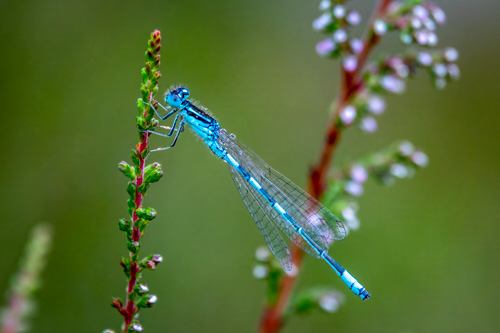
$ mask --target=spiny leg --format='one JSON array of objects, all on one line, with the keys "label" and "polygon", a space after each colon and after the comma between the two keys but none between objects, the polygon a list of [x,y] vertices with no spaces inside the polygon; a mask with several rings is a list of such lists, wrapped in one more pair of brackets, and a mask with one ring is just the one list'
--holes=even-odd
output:
[{"label": "spiny leg", "polygon": [[169,133],[167,134],[160,133],[155,131],[148,130],[144,131],[140,131],[158,135],[165,137],[171,137],[176,129],[175,128],[177,125],[178,120],[180,116],[179,113],[175,118],[172,126],[170,129]]},{"label": "spiny leg", "polygon": [[167,115],[162,117],[158,112],[156,108],[151,104],[146,102],[144,104],[148,105],[153,109],[156,114],[161,120],[165,120],[175,113],[178,109],[169,110],[168,108],[159,103],[156,104],[158,105],[167,112],[168,112]]},{"label": "spiny leg", "polygon": [[[171,145],[167,147],[157,148],[149,151],[151,152],[165,150],[169,149],[175,146],[175,145],[180,134],[180,133],[184,131],[184,123],[181,122],[181,124],[173,141]],[[156,133],[159,134],[161,133]],[[154,131],[153,133],[155,133]],[[177,117],[176,118],[177,120]]]}]

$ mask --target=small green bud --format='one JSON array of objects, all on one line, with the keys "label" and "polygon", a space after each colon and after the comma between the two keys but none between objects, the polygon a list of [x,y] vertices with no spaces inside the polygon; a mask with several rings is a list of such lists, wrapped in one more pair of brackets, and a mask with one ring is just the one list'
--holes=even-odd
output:
[{"label": "small green bud", "polygon": [[147,68],[142,68],[141,73],[143,81],[144,82],[146,82],[148,80],[149,76],[149,74]]},{"label": "small green bud", "polygon": [[153,220],[156,216],[156,212],[153,208],[149,207],[145,207],[147,208],[138,208],[136,211],[137,216],[142,219],[149,220]]},{"label": "small green bud", "polygon": [[141,218],[136,221],[136,226],[142,234],[142,232],[143,232],[150,221]]},{"label": "small green bud", "polygon": [[133,242],[128,241],[130,242],[127,242],[127,247],[129,251],[135,254],[139,252],[140,248],[140,243],[136,241],[131,241]]},{"label": "small green bud", "polygon": [[123,219],[120,219],[118,224],[119,226],[120,231],[126,231],[126,232],[130,231],[130,221],[126,220],[128,219],[121,218]]},{"label": "small green bud", "polygon": [[134,180],[135,178],[135,169],[128,164],[124,161],[122,161],[121,163],[120,161],[118,168],[126,177],[131,179]]},{"label": "small green bud", "polygon": [[149,152],[149,147],[145,147],[147,148],[143,150],[142,153],[142,159],[144,159],[148,156]]},{"label": "small green bud", "polygon": [[294,306],[294,310],[295,310],[297,314],[303,314],[308,313],[318,306],[316,300],[308,297],[296,297]]},{"label": "small green bud", "polygon": [[365,78],[364,79],[367,87],[374,91],[381,91],[380,84],[380,78],[378,75],[374,74],[365,74]]},{"label": "small green bud", "polygon": [[146,130],[146,126],[147,128],[148,126],[147,122],[145,118],[141,116],[137,116],[136,119],[136,120],[139,130]]},{"label": "small green bud", "polygon": [[140,308],[148,308],[154,305],[157,301],[157,296],[153,295],[145,295],[141,297],[137,303],[137,306]]},{"label": "small green bud", "polygon": [[132,211],[136,209],[136,204],[134,200],[130,199],[128,199],[127,202],[129,210],[131,209]]},{"label": "small green bud", "polygon": [[147,98],[145,102],[142,98],[138,98],[137,103],[138,110],[142,113],[143,110],[146,109],[147,105],[146,104]]},{"label": "small green bud", "polygon": [[129,277],[130,267],[130,259],[126,257],[122,257],[120,264],[124,270],[125,273],[127,277]]},{"label": "small green bud", "polygon": [[163,172],[159,163],[156,162],[147,166],[146,167],[144,173],[145,176],[144,179],[146,183],[153,183],[159,181],[159,179],[163,176]]},{"label": "small green bud", "polygon": [[141,90],[142,95],[142,99],[144,100],[148,100],[149,96],[149,92],[148,87],[146,84],[142,84],[141,87],[140,92]]},{"label": "small green bud", "polygon": [[133,199],[135,198],[136,184],[134,182],[130,181],[127,186],[127,192],[130,196],[132,200]]},{"label": "small green bud", "polygon": [[143,183],[143,184],[138,187],[138,192],[145,194],[147,190],[148,189],[150,184],[146,182]]}]

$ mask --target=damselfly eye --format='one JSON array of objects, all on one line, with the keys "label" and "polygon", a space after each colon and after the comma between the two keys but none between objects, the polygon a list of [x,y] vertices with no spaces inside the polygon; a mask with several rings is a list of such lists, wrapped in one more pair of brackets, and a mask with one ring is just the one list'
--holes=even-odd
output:
[{"label": "damselfly eye", "polygon": [[189,98],[190,93],[188,89],[183,87],[182,89],[181,87],[179,94],[182,98],[184,100],[188,98]]},{"label": "damselfly eye", "polygon": [[171,92],[166,96],[165,101],[171,106],[175,108],[179,108],[183,100],[182,100],[176,92]]}]

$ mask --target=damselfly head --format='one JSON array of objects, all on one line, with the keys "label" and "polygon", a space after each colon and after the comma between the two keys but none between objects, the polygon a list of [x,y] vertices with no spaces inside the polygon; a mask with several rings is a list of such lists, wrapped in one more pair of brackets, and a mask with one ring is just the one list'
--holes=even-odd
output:
[{"label": "damselfly head", "polygon": [[172,107],[176,108],[180,108],[182,103],[190,96],[189,90],[184,87],[177,87],[170,91],[165,97],[165,102],[169,104]]}]

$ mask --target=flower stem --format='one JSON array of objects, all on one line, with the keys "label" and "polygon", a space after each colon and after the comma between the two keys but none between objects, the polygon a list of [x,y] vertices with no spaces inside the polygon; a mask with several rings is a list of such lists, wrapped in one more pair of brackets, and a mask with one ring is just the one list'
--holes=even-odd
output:
[{"label": "flower stem", "polygon": [[[337,121],[341,110],[345,107],[352,95],[362,87],[362,80],[361,73],[370,53],[380,40],[380,36],[376,34],[373,29],[373,24],[376,19],[384,15],[393,0],[381,0],[374,9],[363,43],[363,50],[357,57],[357,66],[356,70],[352,72],[348,72],[342,67],[341,73],[342,81],[337,102],[333,104],[331,115],[328,121],[326,129],[326,134],[319,160],[315,166],[311,169],[308,179],[308,191],[314,199],[319,199],[326,190],[327,182],[327,175],[337,146],[341,138],[342,130]],[[294,269],[298,272],[292,275],[285,275],[282,280],[278,298],[275,304],[270,304],[264,309],[261,317],[260,330],[261,333],[272,333],[280,331],[283,326],[283,315],[291,295],[303,260],[304,252],[291,242],[290,247],[293,260]]]},{"label": "flower stem", "polygon": [[147,286],[142,283],[142,272],[143,268],[154,269],[162,259],[160,255],[151,255],[143,259],[139,259],[141,244],[140,242],[146,226],[156,215],[154,209],[144,207],[143,203],[146,192],[150,184],[159,180],[163,174],[160,166],[157,162],[146,166],[146,159],[149,153],[148,143],[149,135],[148,131],[154,130],[158,123],[153,117],[154,111],[151,106],[154,96],[158,89],[158,81],[161,75],[158,69],[160,62],[161,36],[159,31],[155,30],[151,35],[146,53],[146,66],[141,70],[143,81],[141,88],[142,98],[138,100],[139,115],[136,119],[139,132],[139,142],[131,153],[133,167],[124,162],[119,163],[119,170],[123,172],[126,177],[130,179],[127,188],[129,194],[128,205],[131,220],[122,219],[119,224],[120,230],[127,233],[127,246],[129,250],[128,258],[123,258],[121,264],[127,277],[127,296],[125,306],[120,299],[113,299],[112,306],[116,308],[124,318],[123,332],[133,332],[142,330],[137,315],[141,307],[150,307],[156,300],[156,296],[150,295]]}]

